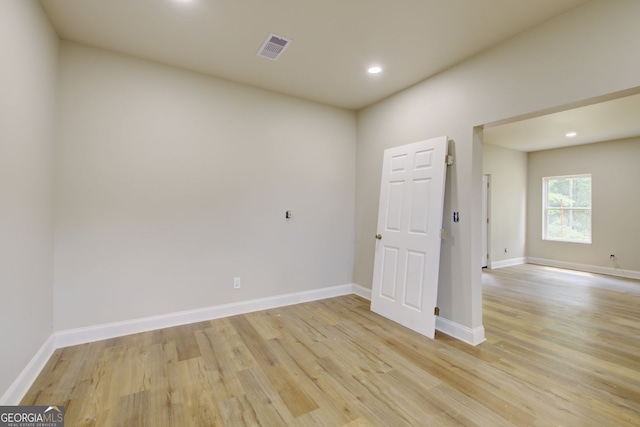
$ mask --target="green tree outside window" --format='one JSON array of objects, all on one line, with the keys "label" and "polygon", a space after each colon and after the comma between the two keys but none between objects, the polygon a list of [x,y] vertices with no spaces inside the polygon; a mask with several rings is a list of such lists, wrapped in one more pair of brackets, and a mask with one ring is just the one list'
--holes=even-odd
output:
[{"label": "green tree outside window", "polygon": [[574,242],[591,243],[591,175],[577,175],[573,176],[551,177],[543,178],[543,195],[544,199],[543,226],[543,239]]}]

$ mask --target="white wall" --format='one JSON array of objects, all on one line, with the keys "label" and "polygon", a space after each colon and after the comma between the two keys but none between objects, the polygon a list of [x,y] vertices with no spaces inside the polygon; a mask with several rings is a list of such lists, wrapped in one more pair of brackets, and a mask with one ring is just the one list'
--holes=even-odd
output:
[{"label": "white wall", "polygon": [[[529,167],[527,249],[528,257],[584,265],[598,268],[610,268],[640,273],[640,221],[640,199],[638,195],[638,185],[640,181],[640,138],[626,139],[529,153],[528,162]],[[585,244],[542,240],[542,177],[592,173],[592,244]],[[614,263],[608,256],[613,253],[617,258]]]},{"label": "white wall", "polygon": [[[371,287],[378,202],[382,152],[386,148],[446,134],[453,139],[452,153],[457,158],[448,175],[444,228],[450,230],[450,239],[443,241],[440,273],[439,296],[440,315],[453,322],[474,329],[481,327],[481,272],[480,268],[482,143],[472,130],[476,126],[580,101],[640,86],[640,26],[636,24],[640,11],[640,2],[633,0],[606,0],[590,2],[527,32],[447,71],[359,112],[358,121],[356,196],[356,248],[354,278],[359,285]],[[460,223],[452,224],[451,211],[460,211]]]},{"label": "white wall", "polygon": [[[354,234],[355,150],[355,113],[283,96],[138,59],[63,42],[60,59],[60,101],[57,142],[55,249],[55,329],[64,330],[343,284],[352,283]],[[233,276],[242,278],[242,289],[233,290]],[[293,211],[293,221],[285,222],[285,210]]]},{"label": "white wall", "polygon": [[[357,130],[354,113],[268,93],[164,66],[71,44],[64,44],[59,79],[61,94],[54,123],[57,39],[35,1],[0,1],[0,218],[1,336],[4,344],[0,372],[0,393],[6,390],[52,332],[55,306],[55,329],[61,330],[351,282],[370,287],[382,150],[446,133],[451,137],[455,165],[448,170],[444,225],[452,236],[443,243],[439,304],[442,317],[472,328],[481,326],[480,252],[480,180],[482,172],[482,142],[474,126],[640,86],[640,27],[636,24],[640,3],[634,0],[604,0],[588,4],[358,113]],[[53,133],[56,137],[56,222],[52,224]],[[243,280],[242,290],[232,291],[230,280],[238,274]],[[461,223],[451,224],[449,212],[460,211]],[[284,222],[284,211],[290,209],[295,215],[293,222]],[[615,248],[624,263],[628,249]],[[356,234],[354,263],[354,181]],[[51,283],[55,263],[55,294]]]},{"label": "white wall", "polygon": [[523,259],[526,255],[526,233],[527,219],[526,215],[527,197],[527,153],[485,143],[483,147],[483,173],[491,176],[489,213],[490,221],[490,251],[489,262],[491,267],[513,260]]},{"label": "white wall", "polygon": [[0,397],[4,394],[52,333],[52,273],[53,221],[52,196],[55,89],[58,39],[36,1],[1,1],[0,6],[0,271],[0,340],[2,344],[0,370]]}]

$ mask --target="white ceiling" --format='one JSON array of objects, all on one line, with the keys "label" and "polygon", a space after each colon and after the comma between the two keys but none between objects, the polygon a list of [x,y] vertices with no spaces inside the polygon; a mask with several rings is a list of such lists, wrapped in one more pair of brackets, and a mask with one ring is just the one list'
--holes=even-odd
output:
[{"label": "white ceiling", "polygon": [[[427,78],[473,55],[583,3],[588,0],[190,0],[41,0],[44,9],[62,39],[133,55],[273,91],[345,108],[359,109]],[[268,35],[273,32],[294,41],[277,62],[258,57],[256,53]],[[384,70],[380,75],[367,75],[366,68],[373,64],[380,65]]]},{"label": "white ceiling", "polygon": [[[495,127],[485,127],[484,134],[484,142],[490,144],[527,152],[627,138],[640,136],[640,95],[632,95],[608,101],[519,121]],[[577,132],[576,136],[570,139],[565,136],[569,132]]]},{"label": "white ceiling", "polygon": [[[264,89],[341,107],[359,109],[408,87],[496,44],[586,2],[586,0],[144,0],[41,0],[44,9],[62,39],[111,50],[215,76]],[[624,98],[484,129],[484,142],[523,151],[533,151],[631,137],[640,135],[640,95]],[[271,32],[294,40],[278,61],[271,61],[255,55]],[[365,70],[374,63],[384,68],[380,75],[368,75]],[[573,130],[579,134],[570,140],[563,135]]]}]

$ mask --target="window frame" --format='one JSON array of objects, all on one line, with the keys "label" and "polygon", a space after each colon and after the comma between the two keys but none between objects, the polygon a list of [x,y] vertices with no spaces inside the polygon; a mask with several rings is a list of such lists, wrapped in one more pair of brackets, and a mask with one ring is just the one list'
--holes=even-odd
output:
[{"label": "window frame", "polygon": [[[551,176],[543,177],[542,182],[542,236],[542,240],[572,243],[591,244],[593,239],[593,231],[592,227],[593,223],[592,219],[593,205],[593,181],[592,174],[588,173],[583,174],[578,174],[555,176]],[[590,188],[589,201],[589,207],[548,207],[548,183],[550,180],[583,178],[588,176]],[[548,237],[548,212],[553,210],[560,211],[588,211],[589,223],[589,235],[588,240],[581,240],[565,238]]]}]

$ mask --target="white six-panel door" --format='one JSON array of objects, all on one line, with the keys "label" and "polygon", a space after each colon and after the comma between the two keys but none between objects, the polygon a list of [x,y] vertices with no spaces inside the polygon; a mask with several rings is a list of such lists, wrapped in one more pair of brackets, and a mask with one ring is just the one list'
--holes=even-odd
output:
[{"label": "white six-panel door", "polygon": [[447,136],[436,138],[385,150],[382,173],[377,232],[371,307],[373,311],[433,339],[435,332],[435,319],[434,310],[436,306],[446,170]]}]

